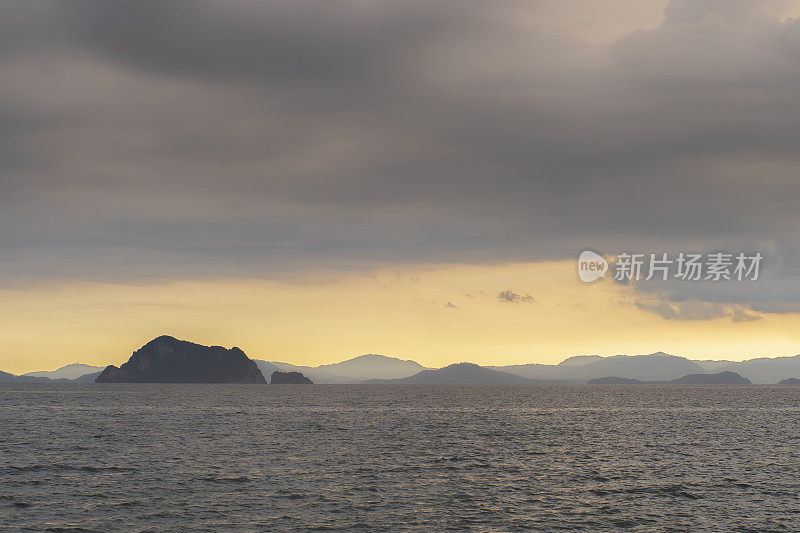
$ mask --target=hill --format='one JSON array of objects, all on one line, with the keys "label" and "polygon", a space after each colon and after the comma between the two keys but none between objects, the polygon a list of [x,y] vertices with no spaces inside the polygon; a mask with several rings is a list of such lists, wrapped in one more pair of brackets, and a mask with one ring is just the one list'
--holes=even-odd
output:
[{"label": "hill", "polygon": [[19,376],[9,373],[0,371],[0,383],[42,383],[52,381],[47,378],[31,376]]},{"label": "hill", "polygon": [[734,372],[728,371],[724,371],[714,374],[691,374],[671,382],[677,384],[688,384],[693,385],[704,384],[750,385],[751,381]]},{"label": "hill", "polygon": [[729,361],[695,361],[709,371],[719,371],[726,370],[735,372],[749,379],[755,383],[776,383],[788,376],[795,376],[800,375],[800,354],[795,356],[773,357],[760,357],[739,362]]},{"label": "hill", "polygon": [[608,357],[590,356],[571,357],[556,365],[547,365],[537,364],[490,367],[497,370],[511,372],[530,379],[545,380],[572,380],[583,381],[610,376],[616,376],[647,381],[666,381],[679,378],[688,374],[707,372],[703,367],[684,357],[657,352],[652,354],[628,356],[622,355]]},{"label": "hill", "polygon": [[751,384],[750,380],[730,371],[724,371],[713,374],[690,374],[673,380],[665,381],[644,381],[636,379],[618,377],[614,376],[599,378],[595,378],[588,381],[589,385],[628,385],[651,384],[692,385],[747,385]]},{"label": "hill", "polygon": [[23,374],[23,376],[34,377],[45,377],[53,380],[60,379],[74,380],[91,373],[101,372],[105,367],[94,366],[85,364],[73,363],[52,371],[44,371],[30,372]]},{"label": "hill", "polygon": [[371,379],[397,379],[411,376],[427,368],[414,361],[401,359],[377,354],[366,354],[337,363],[322,365],[315,367],[293,365],[288,363],[262,361],[258,363],[263,370],[271,368],[285,372],[299,372],[310,378],[316,383],[357,383]]},{"label": "hill", "polygon": [[458,363],[439,369],[426,369],[414,375],[404,378],[383,380],[377,379],[368,380],[363,383],[376,384],[493,384],[531,384],[532,380],[511,373],[494,370],[470,363]]},{"label": "hill", "polygon": [[238,348],[227,349],[220,346],[204,346],[165,335],[152,340],[133,353],[130,359],[118,368],[112,365],[107,367],[95,380],[99,383],[267,383],[255,362],[251,360]]}]

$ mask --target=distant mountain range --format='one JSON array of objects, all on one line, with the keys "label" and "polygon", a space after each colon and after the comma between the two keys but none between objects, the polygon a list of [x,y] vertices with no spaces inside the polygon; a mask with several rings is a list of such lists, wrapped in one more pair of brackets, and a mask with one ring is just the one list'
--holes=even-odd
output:
[{"label": "distant mountain range", "polygon": [[273,371],[290,372],[299,372],[308,377],[316,383],[340,384],[349,383],[357,383],[372,379],[397,379],[407,377],[427,369],[420,364],[410,360],[406,360],[375,354],[366,354],[339,363],[323,365],[315,367],[301,366],[280,362],[255,361],[265,376],[271,375]]},{"label": "distant mountain range", "polygon": [[30,383],[47,382],[52,381],[47,378],[36,377],[26,376],[17,376],[13,374],[0,371],[0,383]]},{"label": "distant mountain range", "polygon": [[103,368],[75,363],[58,369],[53,371],[44,371],[27,373],[22,375],[16,375],[0,371],[0,383],[36,383],[59,382],[94,382],[97,376],[99,375]]},{"label": "distant mountain range", "polygon": [[632,356],[622,355],[608,357],[590,356],[581,356],[571,357],[556,365],[533,364],[492,367],[496,369],[520,375],[531,379],[544,380],[572,380],[582,382],[592,379],[613,376],[649,381],[667,381],[679,378],[688,374],[709,372],[705,368],[686,358],[658,352],[653,354]]},{"label": "distant mountain range", "polygon": [[46,371],[30,372],[22,375],[24,376],[35,377],[42,377],[54,380],[59,379],[74,380],[83,376],[90,374],[101,372],[106,367],[93,366],[85,364],[74,363],[62,367],[53,371]]},{"label": "distant mountain range", "polygon": [[644,381],[630,378],[614,377],[598,378],[589,380],[588,384],[605,385],[620,385],[653,384],[692,385],[750,385],[751,381],[734,372],[728,371],[725,371],[713,374],[704,373],[700,374],[690,374],[677,379],[666,381]]},{"label": "distant mountain range", "polygon": [[534,383],[534,381],[515,374],[491,369],[470,363],[458,363],[439,369],[429,369],[423,370],[409,377],[392,379],[371,379],[363,382],[369,384],[527,384]]},{"label": "distant mountain range", "polygon": [[490,367],[534,379],[547,380],[576,380],[582,382],[594,379],[612,376],[628,378],[643,381],[671,381],[690,374],[706,374],[727,371],[734,372],[756,384],[774,384],[785,378],[800,377],[800,355],[774,358],[756,358],[740,362],[705,360],[693,360],[683,357],[658,352],[653,354],[629,356],[623,355],[604,357],[594,355],[571,357],[556,365],[547,365],[537,364]]},{"label": "distant mountain range", "polygon": [[[800,355],[784,357],[751,359],[744,362],[699,360],[658,352],[653,354],[612,356],[584,355],[569,357],[557,365],[533,364],[484,367],[469,363],[461,363],[438,369],[427,368],[414,361],[374,354],[363,355],[337,363],[317,366],[301,366],[283,362],[252,359],[263,376],[270,376],[275,372],[300,372],[315,383],[330,384],[365,383],[557,383],[582,383],[605,378],[627,379],[643,382],[667,382],[681,379],[690,375],[707,375],[731,371],[756,384],[774,384],[789,378],[800,378]],[[31,372],[21,376],[0,372],[0,383],[17,382],[77,381],[91,382],[104,368],[74,363],[53,371]]]},{"label": "distant mountain range", "polygon": [[778,382],[786,378],[800,377],[800,355],[771,358],[756,358],[741,362],[725,361],[710,361],[702,360],[694,361],[708,372],[733,371],[749,379],[754,383],[760,383],[765,384]]}]

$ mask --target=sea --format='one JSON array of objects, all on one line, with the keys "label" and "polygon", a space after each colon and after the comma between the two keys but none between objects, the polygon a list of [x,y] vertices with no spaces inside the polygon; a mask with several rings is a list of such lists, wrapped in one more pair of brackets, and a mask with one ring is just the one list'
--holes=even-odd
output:
[{"label": "sea", "polygon": [[800,386],[651,386],[529,385],[517,386],[293,385],[0,384],[0,531],[528,531],[800,531]]}]

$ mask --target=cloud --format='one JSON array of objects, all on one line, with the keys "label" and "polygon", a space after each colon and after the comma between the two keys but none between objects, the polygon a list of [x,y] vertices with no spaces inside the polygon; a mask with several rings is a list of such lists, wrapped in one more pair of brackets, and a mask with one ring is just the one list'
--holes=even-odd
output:
[{"label": "cloud", "polygon": [[497,298],[502,302],[515,303],[531,303],[535,302],[535,298],[532,296],[527,294],[523,295],[514,292],[510,290],[503,290],[497,294]]},{"label": "cloud", "polygon": [[755,313],[750,312],[749,310],[742,306],[735,306],[731,314],[733,322],[750,322],[758,320],[762,317]]},{"label": "cloud", "polygon": [[139,2],[113,8],[103,2],[53,3],[3,2],[0,9],[0,285],[60,278],[117,281],[195,277],[272,277],[310,265],[346,269],[365,264],[442,262],[489,263],[573,258],[580,249],[768,249],[783,262],[762,294],[720,286],[712,300],[762,309],[797,309],[800,297],[791,287],[800,275],[800,215],[796,208],[800,162],[800,86],[795,62],[800,52],[800,25],[784,2],[678,1],[646,3],[610,2],[596,18],[589,2],[572,13],[557,2],[472,1],[408,2],[333,0],[326,2]]},{"label": "cloud", "polygon": [[709,320],[730,317],[733,322],[747,322],[759,320],[761,316],[742,305],[726,305],[714,302],[706,302],[693,299],[675,302],[652,297],[648,299],[640,298],[635,301],[635,305],[640,309],[654,313],[668,320]]},{"label": "cloud", "polygon": [[[650,281],[641,280],[630,283],[615,282],[621,285],[626,285],[638,296],[647,301],[653,298],[675,302],[694,300],[719,304],[723,306],[742,305],[758,313],[800,313],[800,272],[796,269],[800,261],[800,250],[788,250],[767,241],[762,246],[764,257],[757,280],[748,279],[742,280],[712,281],[708,280],[688,281],[672,278],[665,281],[654,279]],[[725,248],[699,248],[682,250],[688,252],[708,253],[723,250],[733,253],[744,252],[751,254],[750,250],[758,248],[758,244],[751,242],[741,243],[731,239]],[[666,250],[674,258],[680,250]]]}]

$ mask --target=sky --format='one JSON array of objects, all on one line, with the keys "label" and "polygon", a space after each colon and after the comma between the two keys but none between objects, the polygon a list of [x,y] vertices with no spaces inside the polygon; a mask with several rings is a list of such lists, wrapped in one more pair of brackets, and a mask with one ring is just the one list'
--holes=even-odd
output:
[{"label": "sky", "polygon": [[[364,353],[381,353],[436,366],[467,360],[481,364],[554,363],[572,355],[667,352],[696,358],[734,359],[800,354],[800,47],[800,0],[672,0],[386,1],[382,0],[108,2],[11,1],[0,3],[0,370],[19,372],[46,369],[77,361],[99,365],[123,363],[134,349],[160,334],[244,349],[252,357],[303,364],[331,363]],[[620,252],[760,252],[765,256],[760,278],[752,282],[581,283],[575,259],[586,248],[611,256]]]}]

